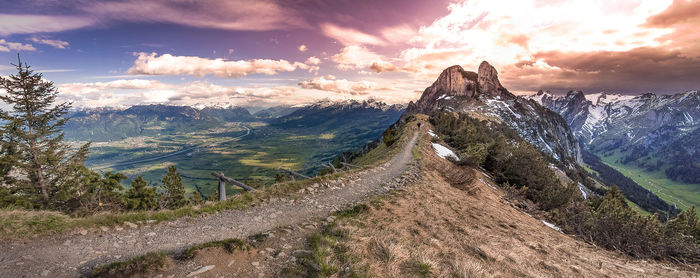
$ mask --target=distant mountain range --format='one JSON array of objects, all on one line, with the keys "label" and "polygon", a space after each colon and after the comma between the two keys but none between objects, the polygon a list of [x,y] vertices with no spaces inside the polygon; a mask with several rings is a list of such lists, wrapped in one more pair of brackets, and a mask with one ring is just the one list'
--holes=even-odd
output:
[{"label": "distant mountain range", "polygon": [[78,110],[68,115],[69,120],[64,129],[67,139],[86,141],[112,141],[137,136],[153,136],[163,133],[186,132],[210,128],[228,121],[248,121],[256,119],[246,109],[238,107],[228,108],[217,108],[211,107],[200,109],[187,106],[155,105],[137,105],[126,109],[104,108]]},{"label": "distant mountain range", "polygon": [[585,95],[582,91],[571,91],[563,96],[557,96],[543,90],[527,97],[560,114],[568,123],[574,134],[580,141],[583,147],[595,153],[620,153],[620,163],[633,163],[650,171],[663,169],[667,176],[674,180],[689,183],[700,183],[700,154],[697,142],[700,142],[700,92],[692,91],[670,95],[656,95],[651,93],[635,96],[602,93]]},{"label": "distant mountain range", "polygon": [[361,133],[365,128],[380,132],[396,120],[405,107],[401,105],[389,105],[379,101],[371,100],[362,101],[349,100],[345,101],[322,101],[300,106],[278,106],[259,110],[253,115],[244,107],[222,107],[218,106],[197,108],[189,106],[157,105],[138,105],[123,109],[109,107],[76,110],[68,115],[69,120],[64,129],[67,139],[85,141],[112,141],[137,136],[155,136],[159,134],[172,134],[180,132],[189,132],[217,127],[228,122],[247,122],[258,121],[267,122],[276,127],[329,129],[353,125]]}]

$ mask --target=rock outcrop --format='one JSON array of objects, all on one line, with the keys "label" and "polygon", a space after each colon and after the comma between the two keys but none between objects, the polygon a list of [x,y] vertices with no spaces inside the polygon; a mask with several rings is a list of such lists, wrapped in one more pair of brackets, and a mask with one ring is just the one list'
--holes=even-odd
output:
[{"label": "rock outcrop", "polygon": [[483,61],[480,65],[478,69],[478,80],[480,91],[492,97],[499,96],[503,97],[507,94],[507,90],[502,86],[498,78],[498,74],[495,68],[485,61]]},{"label": "rock outcrop", "polygon": [[504,88],[498,78],[498,71],[485,60],[479,66],[477,73],[464,70],[461,66],[455,65],[444,70],[430,87],[426,88],[418,101],[410,103],[400,120],[404,120],[411,115],[419,113],[430,114],[434,111],[440,111],[474,113],[480,114],[487,118],[505,123],[517,131],[527,141],[536,146],[556,159],[573,163],[581,163],[581,154],[576,140],[566,122],[561,116],[534,102],[517,97]]}]

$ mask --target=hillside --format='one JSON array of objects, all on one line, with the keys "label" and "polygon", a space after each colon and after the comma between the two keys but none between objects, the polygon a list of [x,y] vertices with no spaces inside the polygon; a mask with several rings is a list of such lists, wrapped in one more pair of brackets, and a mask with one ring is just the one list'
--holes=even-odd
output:
[{"label": "hillside", "polygon": [[698,141],[700,135],[699,122],[695,120],[700,116],[700,95],[697,90],[670,95],[658,95],[651,93],[635,96],[606,93],[586,94],[580,91],[571,91],[562,97],[545,91],[524,97],[531,99],[556,112],[566,119],[576,137],[584,148],[600,157],[602,161],[633,179],[639,184],[658,195],[666,201],[682,208],[700,205],[700,181],[697,176],[700,171],[699,165],[698,144],[687,144]]},{"label": "hillside", "polygon": [[[15,276],[180,277],[258,276],[263,277],[512,277],[627,276],[696,277],[698,272],[700,225],[693,210],[684,211],[664,222],[655,215],[641,215],[632,209],[619,189],[597,187],[580,165],[581,151],[563,118],[533,101],[516,97],[500,85],[495,69],[483,61],[477,73],[464,71],[460,66],[446,69],[416,103],[411,103],[406,110],[374,102],[319,103],[272,120],[268,124],[231,122],[228,127],[247,130],[243,135],[216,136],[224,130],[212,131],[213,137],[226,139],[195,144],[181,154],[194,158],[198,147],[218,154],[229,143],[239,148],[253,138],[270,144],[270,136],[286,130],[313,131],[323,140],[332,140],[339,134],[362,138],[372,133],[358,131],[372,126],[370,115],[381,121],[398,121],[347,160],[342,154],[333,159],[337,166],[342,161],[356,164],[326,169],[316,177],[293,181],[278,180],[270,184],[255,184],[256,188],[223,201],[203,201],[174,208],[142,211],[108,211],[92,215],[71,217],[57,212],[10,210],[0,211],[0,274],[11,273]],[[184,108],[166,117],[202,118],[201,111]],[[257,157],[240,161],[263,168],[272,168]],[[148,186],[140,177],[128,191],[134,194]],[[340,120],[350,115],[364,115],[352,125]],[[286,138],[290,144],[303,144],[304,136]],[[310,154],[308,145],[293,150]],[[177,151],[166,158],[182,155]]]},{"label": "hillside", "polygon": [[[394,190],[372,193],[354,206],[332,208],[333,214],[316,214],[314,218],[298,223],[279,226],[264,224],[270,229],[248,237],[243,235],[239,240],[219,241],[197,245],[185,256],[164,254],[139,264],[127,263],[122,266],[113,265],[103,268],[105,274],[149,277],[158,275],[179,277],[199,272],[198,277],[242,276],[289,277],[516,277],[696,277],[698,269],[695,265],[683,266],[663,262],[634,259],[612,251],[607,251],[569,235],[563,234],[539,219],[540,215],[532,215],[522,211],[510,194],[502,189],[486,174],[480,171],[461,167],[439,156],[432,145],[435,140],[428,130],[435,130],[424,115],[416,115],[415,119],[422,125],[417,132],[418,144],[412,151],[413,157],[419,159],[416,168],[406,168],[409,178],[394,179]],[[316,198],[324,199],[339,194],[331,188],[321,188],[304,192],[301,201]],[[287,212],[278,209],[274,217],[278,218],[286,213],[298,215],[299,211]],[[276,206],[276,200],[255,209],[265,211],[267,207]],[[404,145],[403,154],[411,150],[410,145]],[[356,185],[349,183],[346,188],[354,191]],[[143,234],[151,227],[141,228]]]},{"label": "hillside", "polygon": [[426,131],[434,127],[426,126],[422,133],[418,149],[421,171],[419,180],[404,187],[394,194],[370,200],[366,211],[355,217],[349,217],[337,221],[330,226],[340,232],[322,233],[331,243],[334,238],[337,242],[320,246],[327,252],[315,259],[321,262],[322,269],[334,269],[338,272],[328,271],[326,275],[336,273],[343,278],[343,269],[349,268],[351,273],[375,277],[697,277],[697,268],[684,268],[670,264],[643,260],[635,260],[611,251],[606,251],[559,232],[548,226],[539,219],[516,208],[514,203],[509,200],[508,193],[501,190],[489,176],[477,170],[469,183],[455,176],[469,177],[465,170],[438,156],[431,144],[432,136]]}]

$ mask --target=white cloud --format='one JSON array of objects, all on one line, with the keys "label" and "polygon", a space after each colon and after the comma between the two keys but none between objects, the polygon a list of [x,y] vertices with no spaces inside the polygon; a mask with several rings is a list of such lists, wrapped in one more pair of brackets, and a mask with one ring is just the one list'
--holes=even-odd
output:
[{"label": "white cloud", "polygon": [[128,80],[118,80],[110,82],[80,83],[58,84],[60,101],[71,101],[77,107],[95,107],[112,106],[121,107],[142,104],[165,103],[175,105],[193,105],[197,104],[212,105],[253,105],[270,106],[284,104],[292,105],[311,102],[325,98],[339,99],[335,93],[320,94],[315,90],[302,89],[295,86],[273,86],[269,87],[253,86],[244,87],[236,86],[223,86],[204,81],[198,81],[182,84],[168,84],[153,80],[132,79]]},{"label": "white cloud", "polygon": [[0,39],[0,52],[19,51],[32,51],[36,50],[36,48],[30,44],[25,44],[13,42],[9,42],[3,39]]},{"label": "white cloud", "polygon": [[58,49],[64,49],[69,46],[69,43],[65,41],[48,39],[35,37],[31,37],[29,40],[35,43],[48,45]]},{"label": "white cloud", "polygon": [[330,23],[326,23],[321,25],[321,29],[324,34],[325,35],[336,40],[342,44],[347,46],[352,45],[384,45],[387,43],[379,38],[375,36],[350,28],[341,27]]},{"label": "white cloud", "polygon": [[373,90],[378,88],[377,83],[368,81],[361,81],[355,82],[344,79],[336,79],[335,76],[329,75],[328,76],[315,78],[307,81],[303,81],[299,83],[300,88],[312,89],[342,93],[355,95],[368,94]]},{"label": "white cloud", "polygon": [[314,56],[310,56],[305,62],[306,64],[313,65],[317,65],[321,63],[321,60],[318,58]]},{"label": "white cloud", "polygon": [[309,65],[309,67],[308,72],[318,74],[318,72],[320,69],[320,67],[318,66],[321,62],[322,61],[318,58],[314,56],[310,56],[305,62],[305,64]]},{"label": "white cloud", "polygon": [[398,25],[400,26],[395,26],[382,29],[380,32],[384,38],[388,41],[394,43],[409,43],[410,39],[417,34],[416,30],[407,25]]},{"label": "white cloud", "polygon": [[332,56],[332,60],[338,64],[338,68],[342,70],[357,69],[369,69],[378,73],[388,71],[395,71],[400,70],[384,56],[376,53],[363,46],[351,45],[342,49],[340,53]]},{"label": "white cloud", "polygon": [[80,83],[68,83],[57,85],[60,92],[77,96],[82,94],[86,94],[105,91],[106,90],[125,90],[148,89],[163,89],[169,86],[156,80],[134,79],[121,79],[108,82]]},{"label": "white cloud", "polygon": [[477,0],[449,4],[449,14],[436,20],[429,25],[420,27],[419,32],[409,41],[419,46],[403,50],[398,58],[406,64],[402,68],[424,76],[433,76],[441,69],[456,64],[468,66],[476,66],[483,60],[487,60],[498,68],[533,58],[534,53],[552,51],[591,52],[596,51],[625,51],[640,47],[653,47],[661,45],[664,41],[657,39],[672,31],[668,29],[642,27],[648,17],[664,10],[672,2],[669,0],[617,3],[603,1],[597,2],[582,0],[566,0],[544,5],[538,0],[509,1],[501,0]]},{"label": "white cloud", "polygon": [[137,53],[138,56],[133,65],[126,73],[131,74],[160,75],[191,75],[200,77],[211,74],[215,76],[236,78],[252,74],[259,74],[274,75],[280,72],[291,72],[298,68],[305,69],[309,69],[309,66],[303,63],[297,62],[292,63],[286,60],[255,59],[251,60],[228,61],[220,58],[214,59],[203,58],[194,56],[174,56],[170,54],[164,54],[158,57],[156,53]]},{"label": "white cloud", "polygon": [[309,48],[305,45],[303,44],[299,46],[298,49],[301,52],[306,52],[308,49]]}]

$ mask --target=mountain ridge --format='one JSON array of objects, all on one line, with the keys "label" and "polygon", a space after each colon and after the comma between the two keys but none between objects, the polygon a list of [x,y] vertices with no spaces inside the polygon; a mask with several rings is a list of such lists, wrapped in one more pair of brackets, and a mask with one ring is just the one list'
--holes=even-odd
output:
[{"label": "mountain ridge", "polygon": [[596,153],[622,153],[621,163],[633,163],[652,171],[660,169],[666,165],[670,165],[666,175],[675,180],[681,180],[691,183],[700,183],[700,176],[689,173],[700,171],[696,166],[700,161],[697,155],[700,151],[696,144],[676,144],[675,142],[685,141],[692,142],[692,138],[697,137],[700,115],[700,92],[695,90],[669,95],[657,95],[652,92],[637,96],[627,96],[615,94],[602,93],[587,95],[580,91],[570,91],[564,96],[557,96],[545,91],[523,97],[539,103],[560,114],[569,124],[572,130],[583,146]]},{"label": "mountain ridge", "polygon": [[443,71],[432,85],[426,88],[418,101],[409,103],[405,112],[401,117],[401,121],[405,121],[409,116],[418,113],[429,114],[433,111],[440,111],[474,113],[478,113],[487,118],[505,123],[517,131],[527,141],[536,146],[542,151],[551,155],[558,160],[562,160],[571,166],[581,162],[581,154],[578,144],[566,122],[561,116],[538,104],[518,97],[511,93],[499,82],[497,69],[484,60],[479,66],[477,72],[466,71],[459,65],[449,67]]}]

